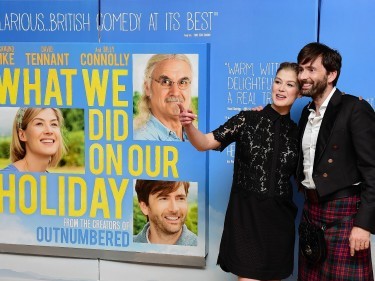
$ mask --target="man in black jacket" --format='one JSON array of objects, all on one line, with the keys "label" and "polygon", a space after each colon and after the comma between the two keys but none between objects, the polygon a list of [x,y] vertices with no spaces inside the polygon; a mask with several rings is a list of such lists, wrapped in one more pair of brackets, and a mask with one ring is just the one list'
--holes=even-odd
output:
[{"label": "man in black jacket", "polygon": [[[304,257],[300,256],[299,261],[299,280],[313,281],[336,280],[373,280],[373,272],[371,263],[370,242],[370,233],[375,233],[375,114],[373,108],[365,101],[356,97],[344,94],[335,87],[340,74],[341,64],[341,55],[336,51],[323,44],[317,43],[310,43],[301,49],[298,55],[299,73],[302,95],[312,97],[312,102],[304,108],[299,124],[301,132],[301,147],[299,164],[297,172],[297,180],[305,195],[304,211],[311,222],[319,226],[336,221],[341,222],[325,231],[325,237],[327,248],[327,258],[322,262],[314,265],[308,262]],[[302,221],[307,220],[303,216]]]}]

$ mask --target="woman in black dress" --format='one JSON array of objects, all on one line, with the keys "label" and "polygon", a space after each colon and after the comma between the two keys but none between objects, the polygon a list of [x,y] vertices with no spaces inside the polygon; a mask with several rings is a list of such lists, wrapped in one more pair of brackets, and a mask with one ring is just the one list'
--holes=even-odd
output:
[{"label": "woman in black dress", "polygon": [[186,110],[180,105],[180,122],[184,127],[190,141],[194,147],[201,151],[212,149],[223,151],[229,144],[235,142],[236,146],[232,187],[226,215],[218,260],[218,263],[224,271],[231,272],[238,276],[238,280],[280,280],[286,278],[292,273],[294,260],[295,220],[297,209],[292,200],[292,186],[289,178],[294,174],[297,162],[298,144],[298,130],[296,125],[290,118],[290,110],[294,102],[300,95],[300,87],[297,79],[298,71],[298,64],[285,62],[280,64],[275,77],[272,88],[272,104],[267,105],[262,111],[242,111],[231,118],[224,124],[212,132],[204,134],[194,127],[192,121],[197,117],[190,110]]}]

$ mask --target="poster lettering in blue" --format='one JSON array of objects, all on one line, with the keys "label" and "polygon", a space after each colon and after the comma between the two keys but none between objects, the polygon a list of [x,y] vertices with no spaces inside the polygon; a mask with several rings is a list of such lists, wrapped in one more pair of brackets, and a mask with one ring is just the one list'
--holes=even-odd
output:
[{"label": "poster lettering in blue", "polygon": [[[77,257],[102,258],[113,260],[133,260],[136,254],[138,261],[151,262],[158,256],[160,263],[201,265],[205,263],[206,247],[206,194],[207,182],[206,167],[207,155],[194,149],[183,136],[170,139],[135,138],[136,123],[143,110],[149,110],[137,105],[144,94],[144,85],[153,85],[152,97],[165,107],[155,107],[149,119],[158,126],[146,128],[146,134],[161,128],[166,135],[167,127],[160,121],[168,111],[168,118],[178,119],[178,102],[197,112],[197,127],[206,131],[206,105],[208,48],[206,44],[110,44],[88,43],[9,43],[0,45],[0,144],[2,148],[0,170],[0,223],[7,226],[0,230],[0,248],[2,252]],[[175,54],[189,63],[189,74],[176,81],[160,73],[157,77],[143,76],[151,61],[169,54]],[[154,229],[152,223],[159,218],[162,227],[169,228],[170,233],[182,233],[179,240],[155,240],[140,237],[143,231],[148,234]],[[171,190],[152,199],[152,192],[145,207],[140,194],[155,185],[158,191]],[[160,213],[154,213],[151,200],[162,201],[164,205],[157,205]],[[68,149],[55,165],[57,152],[64,146]],[[48,159],[45,170],[38,170],[44,159]],[[176,93],[166,95],[169,90]]]}]

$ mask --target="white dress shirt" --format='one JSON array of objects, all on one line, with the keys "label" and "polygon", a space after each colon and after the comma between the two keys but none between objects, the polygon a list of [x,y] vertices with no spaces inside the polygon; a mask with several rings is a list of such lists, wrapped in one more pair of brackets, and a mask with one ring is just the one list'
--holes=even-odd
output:
[{"label": "white dress shirt", "polygon": [[314,160],[317,140],[321,124],[328,104],[332,96],[336,89],[336,87],[334,87],[319,109],[319,114],[316,114],[315,110],[310,108],[310,113],[303,136],[302,141],[303,165],[303,170],[305,178],[302,182],[302,185],[309,189],[315,189],[316,187],[312,177],[314,164]]}]

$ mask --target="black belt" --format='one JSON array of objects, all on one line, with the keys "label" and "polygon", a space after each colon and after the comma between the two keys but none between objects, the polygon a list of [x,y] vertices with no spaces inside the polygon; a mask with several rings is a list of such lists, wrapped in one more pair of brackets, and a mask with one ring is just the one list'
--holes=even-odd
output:
[{"label": "black belt", "polygon": [[324,202],[331,201],[342,198],[350,197],[355,195],[360,194],[361,190],[360,184],[358,185],[353,185],[343,189],[337,191],[331,194],[330,194],[320,197],[316,189],[309,189],[305,187],[304,186],[304,191],[305,199],[313,203],[320,203]]}]

